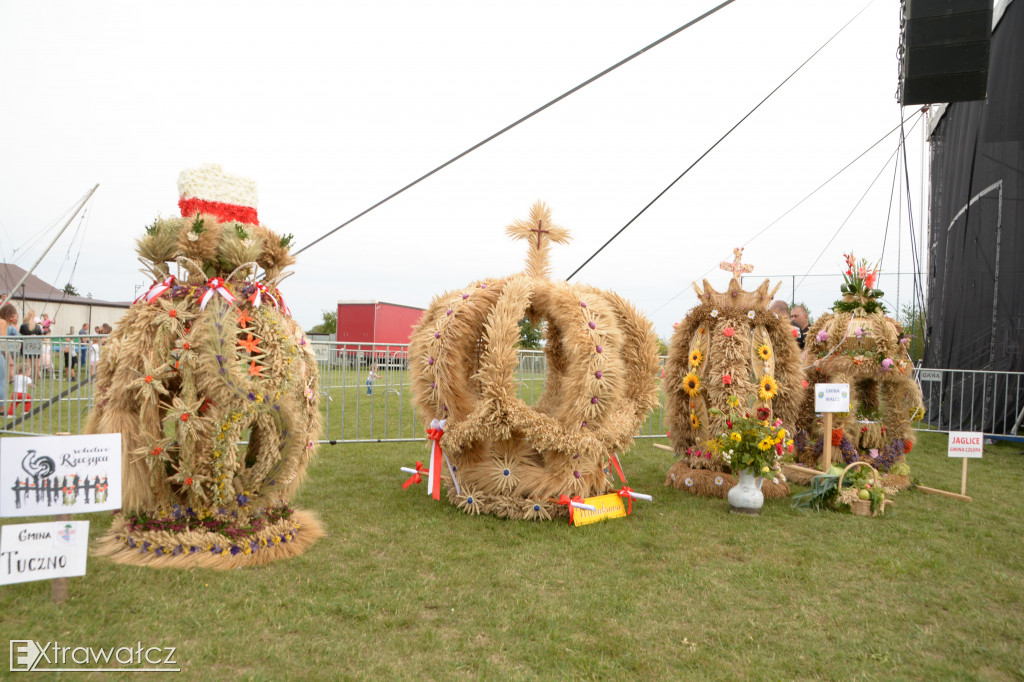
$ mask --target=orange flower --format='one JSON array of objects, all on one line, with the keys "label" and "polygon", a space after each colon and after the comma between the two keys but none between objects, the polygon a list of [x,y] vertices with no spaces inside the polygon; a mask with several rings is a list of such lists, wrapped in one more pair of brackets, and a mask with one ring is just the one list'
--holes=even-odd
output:
[{"label": "orange flower", "polygon": [[153,456],[158,456],[162,453],[163,449],[162,448],[158,446],[159,447],[154,447],[152,451],[149,453]]},{"label": "orange flower", "polygon": [[189,413],[182,413],[180,420],[183,422],[187,422],[190,416]]},{"label": "orange flower", "polygon": [[153,381],[153,377],[150,375],[146,375],[144,379],[147,384],[151,383]]},{"label": "orange flower", "polygon": [[263,367],[256,365],[256,361],[252,361],[248,369],[249,375],[253,377],[263,377],[262,373]]},{"label": "orange flower", "polygon": [[177,316],[177,310],[175,309],[171,309],[168,313],[169,317],[176,318]]},{"label": "orange flower", "polygon": [[246,339],[243,341],[238,341],[239,345],[249,353],[251,354],[259,352],[258,344],[258,340],[254,338],[252,334],[248,332]]},{"label": "orange flower", "polygon": [[185,350],[190,350],[190,346],[189,342],[184,342],[182,347],[184,351]]},{"label": "orange flower", "polygon": [[249,315],[247,311],[240,310],[237,320],[240,327],[244,329],[247,327],[247,323],[252,321],[255,319]]},{"label": "orange flower", "polygon": [[193,478],[188,476],[185,480],[185,484],[188,486],[192,486],[193,484]]}]

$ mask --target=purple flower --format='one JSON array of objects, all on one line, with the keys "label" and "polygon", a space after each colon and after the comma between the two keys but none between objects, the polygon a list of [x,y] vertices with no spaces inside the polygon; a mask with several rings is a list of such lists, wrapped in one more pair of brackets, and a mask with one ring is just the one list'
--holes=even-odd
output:
[{"label": "purple flower", "polygon": [[828,340],[828,335],[827,331],[823,330],[822,330],[818,332],[817,336],[817,340],[820,342],[824,342]]},{"label": "purple flower", "polygon": [[854,332],[854,334],[858,339],[862,339],[864,335],[864,331],[862,327],[858,327]]}]

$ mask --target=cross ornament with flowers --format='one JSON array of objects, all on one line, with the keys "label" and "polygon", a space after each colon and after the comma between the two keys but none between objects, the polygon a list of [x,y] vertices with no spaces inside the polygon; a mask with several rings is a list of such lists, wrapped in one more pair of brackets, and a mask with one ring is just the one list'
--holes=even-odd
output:
[{"label": "cross ornament with flowers", "polygon": [[732,279],[739,279],[741,275],[752,272],[754,266],[750,264],[740,263],[744,247],[738,247],[733,249],[734,258],[732,262],[724,261],[719,264],[720,269],[730,272],[732,272]]}]

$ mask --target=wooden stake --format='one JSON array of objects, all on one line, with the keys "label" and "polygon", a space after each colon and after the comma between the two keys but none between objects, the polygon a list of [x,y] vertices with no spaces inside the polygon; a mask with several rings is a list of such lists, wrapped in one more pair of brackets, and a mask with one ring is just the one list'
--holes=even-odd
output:
[{"label": "wooden stake", "polygon": [[[51,579],[51,598],[54,603],[63,603],[68,597],[68,579],[65,577]],[[58,522],[63,521],[70,521],[72,517],[68,514],[59,514],[55,516],[54,520]],[[68,432],[58,432],[54,435],[61,436],[66,436],[71,434]]]},{"label": "wooden stake", "polygon": [[962,474],[961,489],[961,496],[967,497],[966,496],[967,468],[968,464],[968,458],[964,457],[963,460]]},{"label": "wooden stake", "polygon": [[932,488],[920,485],[916,485],[916,489],[928,494],[938,495],[966,501],[972,501],[971,497],[939,489]]},{"label": "wooden stake", "polygon": [[[68,577],[60,577],[52,579],[51,584],[51,598],[54,603],[63,603],[68,597]],[[55,521],[70,521],[72,517],[68,514],[59,514],[55,516]]]},{"label": "wooden stake", "polygon": [[824,416],[823,452],[822,459],[822,471],[827,472],[831,468],[832,458],[832,446],[831,442],[832,426],[832,412],[826,412]]},{"label": "wooden stake", "polygon": [[674,452],[673,448],[657,443],[652,443],[655,448],[670,452]]}]

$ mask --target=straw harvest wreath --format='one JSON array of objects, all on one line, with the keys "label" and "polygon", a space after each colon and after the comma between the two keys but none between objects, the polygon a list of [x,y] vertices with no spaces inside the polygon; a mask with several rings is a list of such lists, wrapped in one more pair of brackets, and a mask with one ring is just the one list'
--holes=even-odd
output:
[{"label": "straw harvest wreath", "polygon": [[[724,497],[737,480],[715,443],[716,436],[725,431],[730,395],[752,413],[759,407],[768,409],[772,419],[781,419],[786,430],[795,424],[803,394],[802,387],[803,376],[797,344],[790,330],[768,306],[779,285],[769,292],[767,279],[755,291],[744,291],[738,276],[753,267],[739,262],[743,249],[736,249],[734,263],[722,263],[721,267],[733,273],[726,292],[719,293],[704,279],[704,288],[693,285],[700,302],[677,327],[670,344],[663,382],[666,399],[666,421],[673,450],[680,459],[669,469],[666,484],[702,496]],[[784,497],[790,493],[785,478],[778,474],[764,481],[762,491],[766,497]]]},{"label": "straw harvest wreath", "polygon": [[[448,499],[464,511],[522,519],[544,519],[568,515],[568,506],[559,505],[560,499],[606,493],[612,485],[608,463],[613,454],[625,450],[657,400],[657,340],[651,324],[618,295],[591,287],[549,280],[548,243],[566,243],[569,231],[552,223],[549,209],[540,201],[532,207],[529,221],[519,221],[507,228],[507,235],[530,242],[526,271],[506,278],[481,280],[465,288],[436,297],[413,332],[409,350],[415,403],[427,426],[433,419],[444,420],[443,445]],[[526,316],[536,325],[546,322],[544,351],[547,363],[544,392],[535,405],[529,405],[517,396],[519,321]]]},{"label": "straw harvest wreath", "polygon": [[155,283],[134,302],[110,336],[98,367],[95,405],[85,431],[123,434],[123,510],[102,542],[100,552],[124,563],[225,568],[259,564],[302,553],[322,532],[314,516],[289,508],[288,500],[302,478],[320,430],[318,376],[313,353],[299,326],[293,321],[277,287],[294,258],[288,253],[289,238],[282,238],[257,223],[254,182],[226,176],[217,165],[183,172],[179,180],[181,218],[157,219],[138,241],[138,255]]},{"label": "straw harvest wreath", "polygon": [[[911,450],[915,441],[911,424],[925,415],[921,391],[913,375],[912,362],[905,345],[907,340],[899,323],[887,316],[881,299],[883,292],[875,288],[879,271],[862,259],[858,262],[851,254],[845,254],[846,266],[840,299],[834,303],[832,312],[822,315],[808,331],[806,345],[808,357],[814,363],[809,372],[809,385],[795,437],[798,460],[810,467],[817,467],[825,436],[829,437],[842,462],[848,464],[862,460],[884,474],[883,484],[902,490],[910,485],[910,470],[905,457]],[[838,415],[831,434],[823,434],[821,420],[815,418],[813,387],[814,383],[845,383],[850,385],[850,412]]]}]

